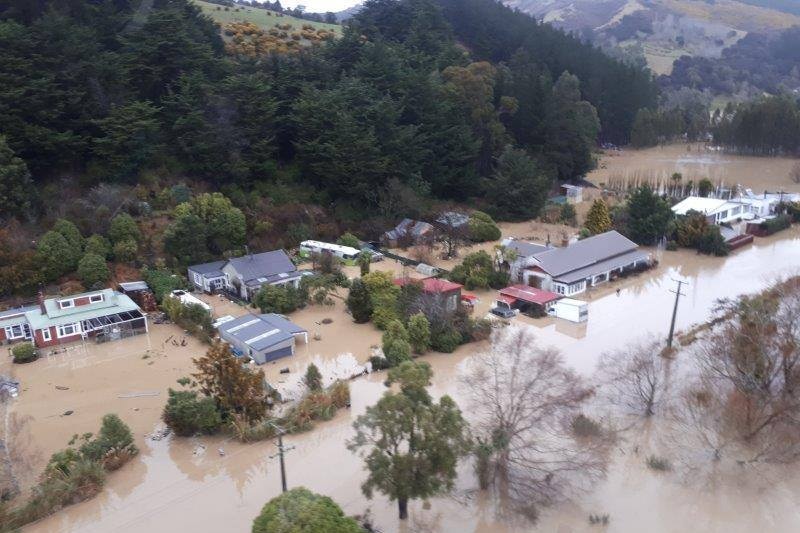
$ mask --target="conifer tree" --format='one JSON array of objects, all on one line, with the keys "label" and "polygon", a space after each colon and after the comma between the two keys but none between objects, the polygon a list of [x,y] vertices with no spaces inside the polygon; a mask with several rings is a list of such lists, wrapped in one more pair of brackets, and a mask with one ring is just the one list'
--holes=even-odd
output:
[{"label": "conifer tree", "polygon": [[593,203],[587,215],[585,226],[593,236],[608,231],[612,228],[612,223],[609,210],[607,204],[601,199],[597,199]]}]

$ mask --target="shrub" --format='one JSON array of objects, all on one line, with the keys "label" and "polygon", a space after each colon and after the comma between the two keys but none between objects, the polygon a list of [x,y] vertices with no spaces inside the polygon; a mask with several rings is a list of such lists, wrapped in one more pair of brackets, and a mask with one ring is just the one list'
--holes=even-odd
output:
[{"label": "shrub", "polygon": [[115,243],[113,247],[113,252],[114,258],[117,262],[126,263],[134,262],[138,255],[138,245],[134,239],[126,239]]},{"label": "shrub", "polygon": [[703,231],[696,243],[696,249],[701,253],[718,256],[726,256],[729,252],[729,247],[722,236],[719,227],[708,225]]},{"label": "shrub", "polygon": [[668,251],[677,251],[678,249],[678,243],[674,240],[669,240],[666,244],[665,249]]},{"label": "shrub", "polygon": [[80,449],[81,454],[89,460],[100,461],[112,450],[128,450],[134,455],[139,452],[134,444],[133,437],[129,427],[115,414],[108,414],[103,417],[101,427],[96,438],[84,444]]},{"label": "shrub", "polygon": [[204,307],[198,304],[185,304],[177,298],[171,297],[163,299],[162,308],[171,320],[204,342],[211,343],[211,334],[213,330],[212,316]]},{"label": "shrub", "polygon": [[20,364],[28,363],[34,361],[38,358],[38,354],[33,344],[29,342],[26,342],[15,345],[12,349],[13,362]]},{"label": "shrub", "polygon": [[308,388],[312,391],[318,391],[322,389],[322,375],[318,368],[315,364],[312,363],[308,365],[304,378],[304,382]]},{"label": "shrub", "polygon": [[430,348],[431,340],[430,323],[423,313],[418,313],[413,315],[409,318],[407,330],[408,334],[409,342],[414,353],[419,354],[424,354]]},{"label": "shrub", "polygon": [[343,246],[346,246],[358,249],[360,248],[360,241],[356,236],[351,233],[347,232],[342,235],[337,239],[336,243]]},{"label": "shrub", "polygon": [[462,342],[462,336],[460,332],[452,326],[443,328],[439,331],[433,332],[431,338],[431,348],[437,352],[448,353],[452,353]]},{"label": "shrub", "polygon": [[122,241],[131,240],[137,243],[141,237],[141,234],[138,226],[133,218],[128,213],[121,213],[112,219],[108,234],[111,241],[116,244]]},{"label": "shrub", "polygon": [[369,357],[369,362],[371,363],[373,370],[378,371],[387,369],[391,367],[389,361],[384,357],[378,355]]},{"label": "shrub", "polygon": [[470,217],[468,224],[470,240],[477,242],[495,241],[500,239],[501,233],[494,220],[487,214],[480,211],[475,211]]},{"label": "shrub", "polygon": [[111,250],[111,245],[107,238],[100,235],[94,234],[87,239],[85,249],[86,254],[93,253],[106,259],[110,256]]},{"label": "shrub", "polygon": [[373,313],[372,301],[366,287],[361,279],[355,279],[352,283],[347,297],[346,304],[348,310],[356,323],[365,323],[369,321]]},{"label": "shrub", "polygon": [[217,432],[221,426],[222,422],[221,416],[213,399],[208,397],[199,397],[197,391],[176,391],[170,388],[168,392],[169,397],[162,413],[162,420],[177,436],[191,436],[198,433],[213,434]]},{"label": "shrub", "polygon": [[714,190],[714,186],[712,182],[707,178],[702,178],[698,183],[698,194],[702,197],[706,197]]},{"label": "shrub", "polygon": [[142,271],[143,278],[153,292],[157,302],[161,303],[166,295],[177,289],[184,289],[186,285],[184,278],[173,273],[166,269],[156,269],[144,268]]},{"label": "shrub", "polygon": [[559,221],[565,224],[572,225],[576,224],[576,211],[573,205],[569,203],[565,203],[560,207],[559,217]]},{"label": "shrub", "polygon": [[304,298],[304,292],[296,288],[290,284],[281,286],[277,285],[264,285],[255,295],[252,302],[254,306],[260,309],[262,313],[272,313],[287,314],[305,306],[307,297]]},{"label": "shrub", "polygon": [[252,533],[359,533],[363,531],[356,521],[351,518],[345,516],[340,507],[330,498],[313,493],[302,487],[291,490],[269,501],[263,508],[260,514],[253,522]]},{"label": "shrub", "polygon": [[571,426],[572,432],[576,437],[583,438],[598,437],[602,435],[602,428],[597,422],[583,414],[578,414],[572,421]]},{"label": "shrub", "polygon": [[786,214],[782,214],[768,220],[766,220],[760,224],[761,228],[764,229],[767,235],[771,235],[779,231],[789,228],[792,222],[792,217]]},{"label": "shrub", "polygon": [[87,287],[91,287],[106,282],[110,276],[110,272],[104,258],[94,253],[88,253],[79,261],[77,273],[83,283]]}]

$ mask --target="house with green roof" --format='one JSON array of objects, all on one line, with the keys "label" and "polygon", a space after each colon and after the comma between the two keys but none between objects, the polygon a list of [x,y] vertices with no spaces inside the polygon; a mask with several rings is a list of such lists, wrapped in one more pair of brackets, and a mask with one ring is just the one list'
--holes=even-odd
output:
[{"label": "house with green roof", "polygon": [[148,331],[147,319],[137,304],[128,296],[110,289],[104,289],[73,295],[46,299],[41,295],[39,305],[16,309],[0,313],[0,340],[10,341],[21,340],[30,340],[38,347],[45,347],[94,337],[100,340],[112,340]]}]

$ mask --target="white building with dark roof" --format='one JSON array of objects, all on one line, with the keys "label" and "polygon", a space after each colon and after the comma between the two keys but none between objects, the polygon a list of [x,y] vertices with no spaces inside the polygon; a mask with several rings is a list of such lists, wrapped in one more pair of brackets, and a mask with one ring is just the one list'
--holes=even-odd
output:
[{"label": "white building with dark roof", "polygon": [[503,241],[504,246],[515,250],[519,257],[509,266],[512,282],[519,283],[566,296],[582,293],[590,287],[609,280],[627,271],[652,265],[652,255],[642,250],[633,242],[615,231],[610,231],[561,247],[554,247],[514,240]]},{"label": "white building with dark roof", "polygon": [[297,288],[303,275],[296,267],[284,250],[274,250],[220,261],[190,266],[187,271],[189,280],[197,290],[210,293],[224,290],[249,301],[263,285],[284,285],[291,284]]}]

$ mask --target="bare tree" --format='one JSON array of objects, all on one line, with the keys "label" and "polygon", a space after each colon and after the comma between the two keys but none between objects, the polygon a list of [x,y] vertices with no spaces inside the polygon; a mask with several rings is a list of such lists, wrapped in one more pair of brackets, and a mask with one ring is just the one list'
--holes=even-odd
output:
[{"label": "bare tree", "polygon": [[654,415],[658,407],[663,403],[666,393],[669,360],[662,355],[663,347],[657,342],[641,342],[617,351],[605,354],[601,358],[598,369],[598,382],[600,393],[610,404],[630,412],[648,417]]},{"label": "bare tree", "polygon": [[800,184],[800,162],[796,162],[792,167],[789,173],[790,180],[794,183]]},{"label": "bare tree", "polygon": [[685,392],[675,407],[675,422],[679,427],[679,432],[695,439],[695,443],[704,446],[710,457],[717,461],[729,460],[739,464],[766,463],[788,463],[800,460],[800,277],[777,284],[762,294],[726,303],[721,309],[727,318],[702,340],[697,351],[699,375]]},{"label": "bare tree", "polygon": [[559,352],[538,346],[532,332],[527,328],[508,327],[495,333],[490,349],[468,361],[462,379],[470,401],[470,410],[479,444],[477,464],[486,470],[479,473],[487,484],[493,482],[519,510],[535,513],[536,507],[567,498],[589,487],[605,473],[608,442],[601,438],[577,437],[570,427],[593,392],[574,372],[566,367]]},{"label": "bare tree", "polygon": [[469,226],[468,222],[469,216],[465,213],[450,209],[439,213],[434,222],[435,232],[435,240],[442,245],[442,258],[447,259],[457,257],[459,248],[463,246],[467,243],[469,236]]}]

